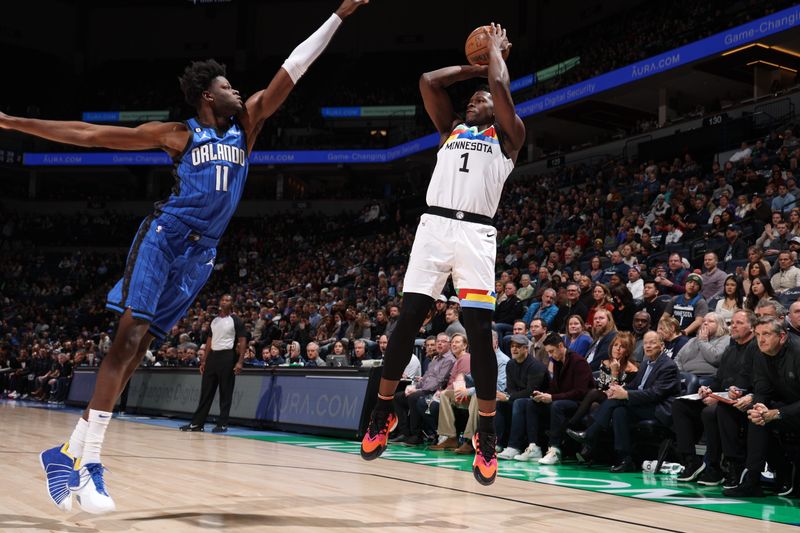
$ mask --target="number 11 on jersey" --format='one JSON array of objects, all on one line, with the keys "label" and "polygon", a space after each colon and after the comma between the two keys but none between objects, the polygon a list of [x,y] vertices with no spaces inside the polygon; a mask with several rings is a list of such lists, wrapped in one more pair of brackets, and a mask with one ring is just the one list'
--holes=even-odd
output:
[{"label": "number 11 on jersey", "polygon": [[216,165],[216,191],[221,191],[228,192],[228,177],[229,167],[222,165]]}]

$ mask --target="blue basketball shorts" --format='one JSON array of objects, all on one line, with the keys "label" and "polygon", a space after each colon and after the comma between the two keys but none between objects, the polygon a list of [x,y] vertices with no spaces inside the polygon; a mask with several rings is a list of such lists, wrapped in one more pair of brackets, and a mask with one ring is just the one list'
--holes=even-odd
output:
[{"label": "blue basketball shorts", "polygon": [[128,255],[123,276],[108,293],[106,307],[119,313],[131,310],[132,316],[150,322],[150,333],[162,340],[170,330],[186,313],[212,272],[216,255],[215,241],[211,247],[205,238],[202,243],[189,239],[186,227],[169,215],[153,215],[146,218],[139,227]]}]

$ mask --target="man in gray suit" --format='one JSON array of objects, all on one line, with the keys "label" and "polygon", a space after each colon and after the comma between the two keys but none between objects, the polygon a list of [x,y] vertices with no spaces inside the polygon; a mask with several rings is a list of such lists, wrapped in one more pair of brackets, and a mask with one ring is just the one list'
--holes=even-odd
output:
[{"label": "man in gray suit", "polygon": [[664,352],[664,345],[660,336],[655,332],[650,331],[644,335],[643,344],[645,359],[634,381],[624,387],[613,384],[607,393],[608,400],[604,401],[594,415],[594,423],[584,432],[567,431],[570,436],[584,445],[580,453],[581,458],[585,460],[590,456],[599,433],[613,424],[614,446],[618,461],[610,470],[615,473],[635,471],[632,455],[631,430],[634,423],[641,420],[656,419],[667,427],[672,427],[672,399],[680,394],[680,379],[677,366]]}]

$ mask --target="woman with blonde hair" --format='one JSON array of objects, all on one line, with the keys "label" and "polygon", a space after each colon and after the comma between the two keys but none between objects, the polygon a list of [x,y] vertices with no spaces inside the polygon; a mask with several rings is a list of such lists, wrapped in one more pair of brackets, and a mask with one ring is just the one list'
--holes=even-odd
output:
[{"label": "woman with blonde hair", "polygon": [[680,371],[692,373],[700,377],[716,375],[723,353],[730,343],[730,335],[723,317],[713,312],[709,312],[705,316],[695,338],[690,339],[677,354],[675,361]]},{"label": "woman with blonde hair", "polygon": [[661,318],[658,323],[657,331],[664,344],[664,352],[673,360],[683,347],[687,344],[689,340],[686,336],[681,334],[679,322],[674,318],[670,316]]}]

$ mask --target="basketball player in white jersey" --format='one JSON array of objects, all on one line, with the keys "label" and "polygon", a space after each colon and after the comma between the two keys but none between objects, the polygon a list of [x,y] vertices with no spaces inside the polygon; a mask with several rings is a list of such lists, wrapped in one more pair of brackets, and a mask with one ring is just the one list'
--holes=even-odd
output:
[{"label": "basketball player in white jersey", "polygon": [[[489,66],[453,66],[426,73],[420,78],[420,87],[425,107],[441,136],[436,165],[427,192],[428,211],[421,217],[404,282],[403,304],[397,326],[390,339],[385,358],[377,403],[361,446],[362,458],[369,460],[377,458],[386,448],[388,436],[398,421],[392,410],[392,400],[399,380],[412,352],[415,335],[437,296],[441,293],[448,276],[452,274],[461,304],[471,353],[471,372],[474,378],[480,414],[478,428],[472,442],[476,452],[473,468],[475,479],[486,486],[494,482],[497,470],[494,421],[497,373],[496,357],[492,348],[491,326],[496,297],[494,268],[496,255],[496,232],[492,220],[498,206],[504,184],[513,168],[519,151],[525,141],[525,126],[515,110],[509,87],[509,76],[502,53],[511,47],[504,29],[492,23],[489,35]],[[453,83],[477,77],[488,77],[488,89],[479,89],[471,97],[463,120],[457,116],[446,90]]]}]

